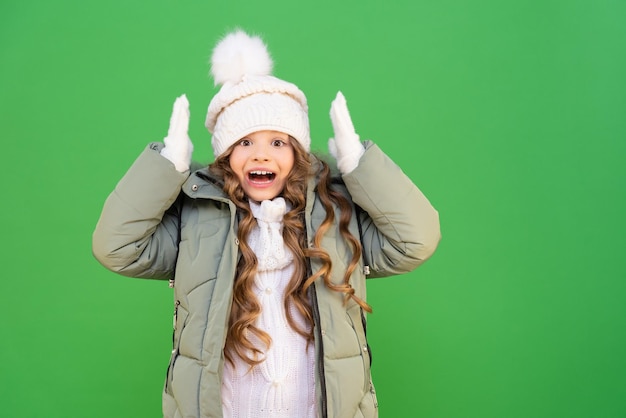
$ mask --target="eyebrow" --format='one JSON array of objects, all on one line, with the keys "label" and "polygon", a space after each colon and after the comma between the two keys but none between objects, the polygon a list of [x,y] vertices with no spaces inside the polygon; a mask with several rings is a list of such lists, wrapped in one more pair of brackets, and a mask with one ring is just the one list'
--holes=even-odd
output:
[{"label": "eyebrow", "polygon": [[[290,143],[292,138],[290,137],[292,136],[288,136],[285,138],[284,138],[276,136],[270,138],[269,141],[280,140],[286,143]],[[253,141],[255,140],[248,136],[246,136],[242,138],[238,141],[246,140]]]}]

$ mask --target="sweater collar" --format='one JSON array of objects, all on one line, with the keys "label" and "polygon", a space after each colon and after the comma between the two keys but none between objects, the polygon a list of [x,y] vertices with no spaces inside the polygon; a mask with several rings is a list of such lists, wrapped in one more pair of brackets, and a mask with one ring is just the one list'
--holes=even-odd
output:
[{"label": "sweater collar", "polygon": [[275,223],[277,222],[282,223],[283,218],[290,208],[284,198],[280,197],[277,197],[272,200],[265,200],[260,203],[252,200],[249,201],[250,206],[253,216],[258,220],[270,223]]}]

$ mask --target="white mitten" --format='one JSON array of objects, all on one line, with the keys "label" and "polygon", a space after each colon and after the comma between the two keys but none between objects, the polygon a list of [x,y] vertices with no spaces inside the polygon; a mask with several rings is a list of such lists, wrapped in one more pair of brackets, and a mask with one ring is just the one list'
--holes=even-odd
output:
[{"label": "white mitten", "polygon": [[359,135],[355,132],[353,124],[348,111],[345,98],[339,90],[335,99],[331,105],[330,115],[335,137],[328,140],[329,151],[337,161],[337,166],[342,174],[348,174],[356,168],[361,157],[364,153],[364,148],[360,141]]},{"label": "white mitten", "polygon": [[182,172],[189,170],[193,148],[193,145],[188,135],[188,129],[190,113],[189,112],[189,102],[184,94],[175,100],[171,117],[168,133],[164,140],[165,146],[161,151],[161,155],[166,158],[174,164],[177,171]]}]

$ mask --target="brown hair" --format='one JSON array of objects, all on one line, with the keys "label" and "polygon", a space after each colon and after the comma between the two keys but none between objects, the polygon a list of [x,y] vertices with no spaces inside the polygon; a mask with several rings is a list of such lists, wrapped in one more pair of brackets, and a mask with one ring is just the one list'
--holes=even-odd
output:
[{"label": "brown hair", "polygon": [[[343,195],[332,187],[330,167],[320,159],[318,170],[313,170],[312,158],[295,139],[290,138],[294,151],[294,164],[281,195],[291,205],[291,209],[283,217],[283,237],[285,245],[293,254],[294,271],[286,290],[284,304],[287,321],[292,328],[310,343],[313,339],[312,325],[305,329],[299,328],[291,314],[291,306],[295,307],[308,324],[313,324],[312,308],[306,290],[321,276],[329,289],[345,294],[344,304],[351,298],[365,310],[371,312],[370,306],[356,295],[349,282],[350,277],[356,268],[362,253],[361,242],[349,232],[348,227],[352,212],[351,202]],[[240,217],[237,235],[242,256],[238,264],[233,293],[233,298],[225,349],[225,358],[233,364],[233,354],[237,355],[252,367],[263,361],[263,352],[251,342],[248,335],[252,334],[268,348],[271,344],[271,337],[253,324],[260,315],[261,307],[253,291],[258,260],[246,241],[256,223],[246,196],[230,166],[229,160],[233,145],[209,166],[210,171],[223,180],[223,190],[237,207]],[[335,219],[334,205],[340,209],[339,227],[340,233],[352,249],[352,258],[340,285],[330,281],[332,263],[328,252],[321,247],[322,237],[331,227]],[[308,180],[311,175],[319,178],[316,190],[326,214],[313,239],[313,248],[306,246],[306,231],[304,216]],[[307,259],[318,258],[323,266],[309,277]]]}]

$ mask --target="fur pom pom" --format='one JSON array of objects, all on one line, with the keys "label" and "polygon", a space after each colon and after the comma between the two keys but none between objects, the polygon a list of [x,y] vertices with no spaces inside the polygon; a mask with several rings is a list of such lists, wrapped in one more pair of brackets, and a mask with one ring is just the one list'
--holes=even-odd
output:
[{"label": "fur pom pom", "polygon": [[217,86],[227,82],[236,83],[242,80],[244,75],[271,75],[273,63],[266,46],[262,40],[256,36],[250,36],[241,30],[238,30],[224,37],[216,46],[213,51],[211,61],[211,73]]}]

